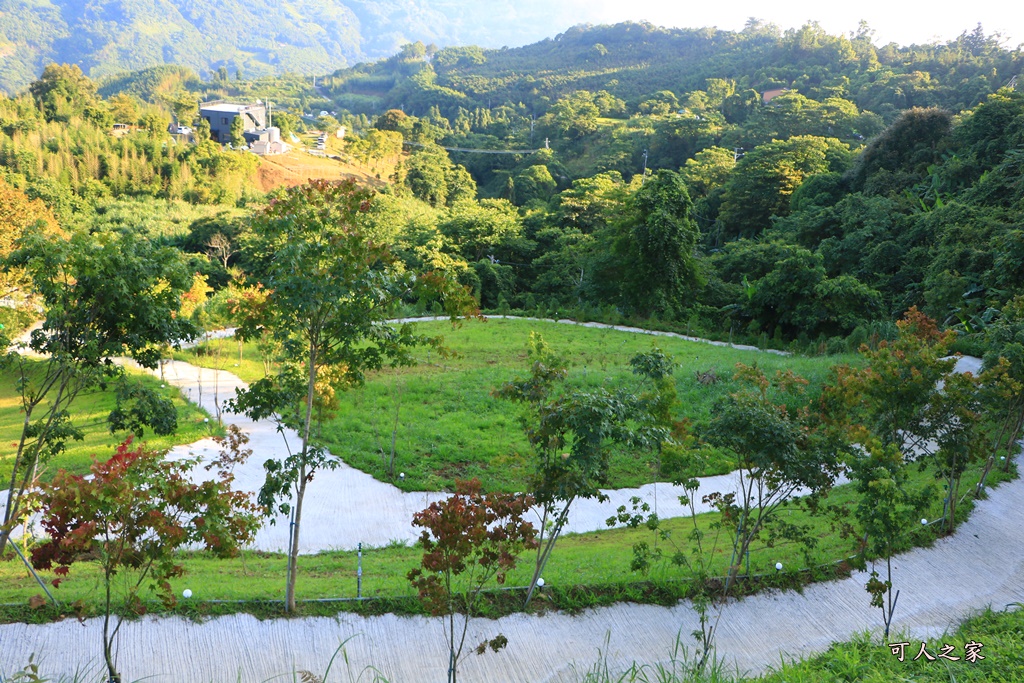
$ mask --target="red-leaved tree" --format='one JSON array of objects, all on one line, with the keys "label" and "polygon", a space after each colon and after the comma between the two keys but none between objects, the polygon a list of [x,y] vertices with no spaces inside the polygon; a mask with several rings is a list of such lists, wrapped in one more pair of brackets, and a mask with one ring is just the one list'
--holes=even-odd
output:
[{"label": "red-leaved tree", "polygon": [[[101,567],[104,590],[103,652],[110,682],[120,682],[111,649],[126,612],[144,614],[143,590],[149,588],[168,609],[176,603],[169,580],[185,573],[174,554],[180,548],[199,545],[218,556],[231,556],[252,539],[258,526],[257,510],[247,494],[229,489],[233,476],[222,469],[217,478],[195,484],[188,474],[198,463],[197,459],[169,461],[160,453],[140,447],[132,449],[130,439],[119,445],[114,455],[106,462],[93,462],[89,477],[79,476],[60,470],[50,482],[41,484],[32,497],[32,507],[42,513],[42,525],[49,538],[32,550],[32,565],[66,578],[73,563],[95,559]],[[62,577],[52,583],[59,586]]]},{"label": "red-leaved tree", "polygon": [[[482,590],[492,581],[504,585],[507,572],[515,568],[520,552],[536,547],[536,529],[522,518],[534,502],[532,496],[512,494],[483,494],[478,479],[467,481],[457,480],[455,493],[444,501],[433,503],[426,509],[414,515],[413,525],[424,529],[419,541],[425,550],[420,567],[409,572],[408,578],[432,614],[442,617],[449,651],[448,682],[455,683],[458,663],[463,651],[469,621],[479,602]],[[496,652],[507,644],[507,639],[500,634],[483,642],[475,649],[480,655],[489,647]],[[462,612],[461,625],[455,615]]]}]

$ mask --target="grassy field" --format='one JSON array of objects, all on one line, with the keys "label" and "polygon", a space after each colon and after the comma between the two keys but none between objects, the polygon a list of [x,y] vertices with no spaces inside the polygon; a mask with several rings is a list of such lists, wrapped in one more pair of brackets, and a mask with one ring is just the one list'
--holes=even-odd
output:
[{"label": "grassy field", "polygon": [[[623,600],[671,604],[688,593],[679,570],[667,563],[657,564],[647,576],[631,571],[632,545],[642,541],[662,546],[669,558],[676,548],[647,529],[616,529],[584,534],[570,534],[561,539],[544,573],[546,598],[536,605],[536,609],[576,609]],[[177,610],[184,613],[252,612],[264,617],[283,613],[280,601],[284,598],[285,554],[249,551],[237,558],[222,560],[198,552],[180,556],[188,574],[171,582],[177,594],[189,587],[195,597],[189,602],[180,602]],[[779,513],[788,523],[810,523],[818,546],[806,553],[794,543],[781,541],[768,548],[763,542],[753,545],[750,555],[750,575],[761,575],[741,589],[752,592],[766,586],[795,587],[814,579],[826,579],[844,571],[846,565],[826,566],[843,561],[855,552],[855,541],[836,534],[827,519],[811,516],[797,504],[789,504]],[[417,613],[421,608],[404,576],[418,564],[423,550],[394,543],[388,547],[363,549],[363,595],[377,599],[363,602],[304,603],[299,614],[329,614],[342,611]],[[300,600],[356,597],[356,552],[324,552],[300,558],[297,591]],[[45,621],[58,615],[49,608],[35,612],[27,607],[29,598],[40,593],[39,586],[10,552],[0,565],[0,621]],[[89,614],[100,608],[99,569],[93,562],[76,565],[56,593],[65,604],[82,599]],[[927,544],[935,537],[936,529],[912,523],[904,536],[905,548]],[[724,574],[732,555],[727,533],[722,533],[717,544],[712,573]],[[507,587],[528,585],[533,554],[523,554],[519,567],[508,576]],[[685,537],[692,527],[689,518],[666,519],[663,525],[685,550]],[[834,489],[828,501],[837,506],[854,498],[851,484]],[[521,609],[521,600],[510,598],[490,605],[491,615]],[[703,514],[697,518],[710,546],[718,514]],[[912,476],[919,486],[934,481],[933,473],[915,468]],[[964,476],[965,492],[978,480],[977,469]],[[928,514],[929,519],[941,516],[942,502],[936,500]],[[958,519],[966,518],[971,503],[958,507]],[[989,480],[994,485],[1006,477],[994,471]],[[784,572],[776,573],[775,562],[783,562]],[[45,581],[54,578],[49,572],[41,573]],[[219,600],[240,601],[227,604],[211,603]],[[154,601],[152,609],[162,610]]]},{"label": "grassy field", "polygon": [[[365,386],[343,394],[339,413],[323,430],[322,439],[336,456],[382,480],[390,480],[386,466],[397,416],[395,472],[405,472],[406,480],[393,482],[407,490],[450,490],[456,478],[478,478],[493,490],[522,491],[530,470],[531,452],[518,419],[522,409],[490,394],[502,384],[528,371],[527,344],[531,330],[541,333],[550,346],[568,361],[570,384],[587,388],[629,386],[638,383],[628,364],[629,358],[656,345],[679,363],[675,375],[681,407],[679,417],[698,424],[708,419],[713,403],[738,388],[732,378],[737,363],[757,364],[769,374],[789,368],[810,380],[812,393],[827,377],[830,365],[858,360],[856,356],[792,357],[720,347],[670,338],[536,321],[493,319],[484,322],[470,321],[454,331],[448,323],[417,323],[422,333],[442,335],[458,357],[443,359],[425,350],[417,352],[416,367],[386,370],[369,375]],[[205,366],[226,369],[251,382],[264,375],[264,365],[255,346],[246,344],[238,367],[238,344],[235,340],[210,341],[210,347],[222,349],[219,355],[207,349],[178,352],[176,358]],[[631,487],[665,478],[653,454],[618,450],[613,454],[608,486],[614,488]],[[704,474],[722,473],[731,469],[729,463],[710,448],[704,454],[710,464]],[[712,386],[699,383],[694,374],[698,372],[714,372],[721,380]]]},{"label": "grassy field", "polygon": [[[70,408],[73,424],[84,431],[84,440],[69,442],[66,451],[40,468],[40,476],[46,478],[61,468],[76,473],[86,473],[94,457],[102,460],[112,454],[115,446],[126,438],[126,433],[110,434],[106,418],[115,406],[115,395],[112,389],[105,391],[97,389],[79,395]],[[205,412],[185,400],[176,388],[161,385],[159,379],[146,375],[134,375],[173,400],[178,410],[178,431],[170,436],[157,436],[149,432],[144,435],[144,441],[155,449],[169,448],[174,445],[193,442],[214,433],[220,433],[220,428],[203,422],[207,416]],[[19,396],[15,389],[16,375],[11,371],[0,371],[0,444],[6,445],[0,452],[0,480],[7,482],[10,472],[6,469],[20,436],[24,419]]]},{"label": "grassy field", "polygon": [[300,147],[285,154],[261,157],[258,172],[259,189],[266,192],[281,187],[290,187],[303,184],[312,179],[321,179],[333,181],[352,179],[363,185],[374,187],[382,187],[384,183],[369,173],[368,169],[352,164],[309,154]]}]

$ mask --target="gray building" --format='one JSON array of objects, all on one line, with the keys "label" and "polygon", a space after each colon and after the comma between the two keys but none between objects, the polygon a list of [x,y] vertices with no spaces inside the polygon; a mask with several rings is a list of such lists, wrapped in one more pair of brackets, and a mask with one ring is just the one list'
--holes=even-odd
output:
[{"label": "gray building", "polygon": [[251,104],[233,103],[221,100],[200,104],[200,116],[210,124],[211,139],[221,143],[226,143],[230,141],[230,132],[233,121],[237,117],[242,117],[244,133],[266,128],[267,119],[266,108],[263,103]]}]

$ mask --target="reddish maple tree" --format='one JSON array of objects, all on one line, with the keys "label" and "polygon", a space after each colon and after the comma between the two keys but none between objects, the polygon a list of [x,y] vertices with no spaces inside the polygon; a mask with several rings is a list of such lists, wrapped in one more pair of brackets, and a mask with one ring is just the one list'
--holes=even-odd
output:
[{"label": "reddish maple tree", "polygon": [[[185,573],[174,552],[182,548],[200,546],[219,556],[231,556],[252,538],[258,526],[257,508],[247,494],[229,489],[233,476],[223,469],[215,479],[195,483],[189,473],[198,463],[197,459],[166,461],[161,453],[140,447],[133,449],[129,437],[106,462],[93,461],[88,478],[60,470],[50,482],[42,483],[32,496],[32,507],[40,511],[47,540],[33,549],[31,559],[36,569],[51,570],[59,577],[52,582],[57,587],[76,562],[95,560],[100,564],[105,592],[103,636],[104,657],[110,681],[121,681],[112,656],[112,645],[124,618],[124,611],[112,619],[118,597],[126,610],[140,615],[146,609],[141,593],[146,588],[154,592],[167,608],[176,603],[169,581]],[[127,579],[115,582],[115,576]]]},{"label": "reddish maple tree", "polygon": [[[482,590],[492,581],[503,585],[508,572],[515,568],[520,552],[537,547],[535,528],[522,518],[534,503],[532,496],[512,494],[483,494],[478,479],[468,481],[457,480],[455,493],[444,501],[437,502],[413,516],[413,525],[424,528],[420,538],[424,553],[420,567],[409,572],[408,578],[431,613],[443,618],[449,650],[448,683],[455,683],[458,663],[462,653],[470,618],[478,605]],[[475,648],[480,655],[489,647],[496,652],[507,644],[507,639],[500,634]],[[455,615],[462,612],[461,626]]]}]

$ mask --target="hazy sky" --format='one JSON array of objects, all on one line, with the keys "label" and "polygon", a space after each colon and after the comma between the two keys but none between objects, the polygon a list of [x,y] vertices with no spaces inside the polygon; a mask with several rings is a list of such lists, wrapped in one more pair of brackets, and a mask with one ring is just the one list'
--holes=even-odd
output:
[{"label": "hazy sky", "polygon": [[659,25],[679,27],[715,26],[727,30],[740,30],[748,17],[757,17],[785,29],[802,25],[808,20],[816,20],[831,34],[855,31],[862,18],[875,30],[875,43],[896,42],[902,44],[931,42],[935,37],[944,42],[972,29],[980,22],[987,34],[998,32],[1008,39],[1003,45],[1015,46],[1024,41],[1024,0],[965,0],[954,2],[947,0],[909,2],[905,0],[784,0],[776,2],[757,0],[550,0],[555,4],[571,5],[579,17],[578,23],[608,23],[626,20],[646,20]]}]

